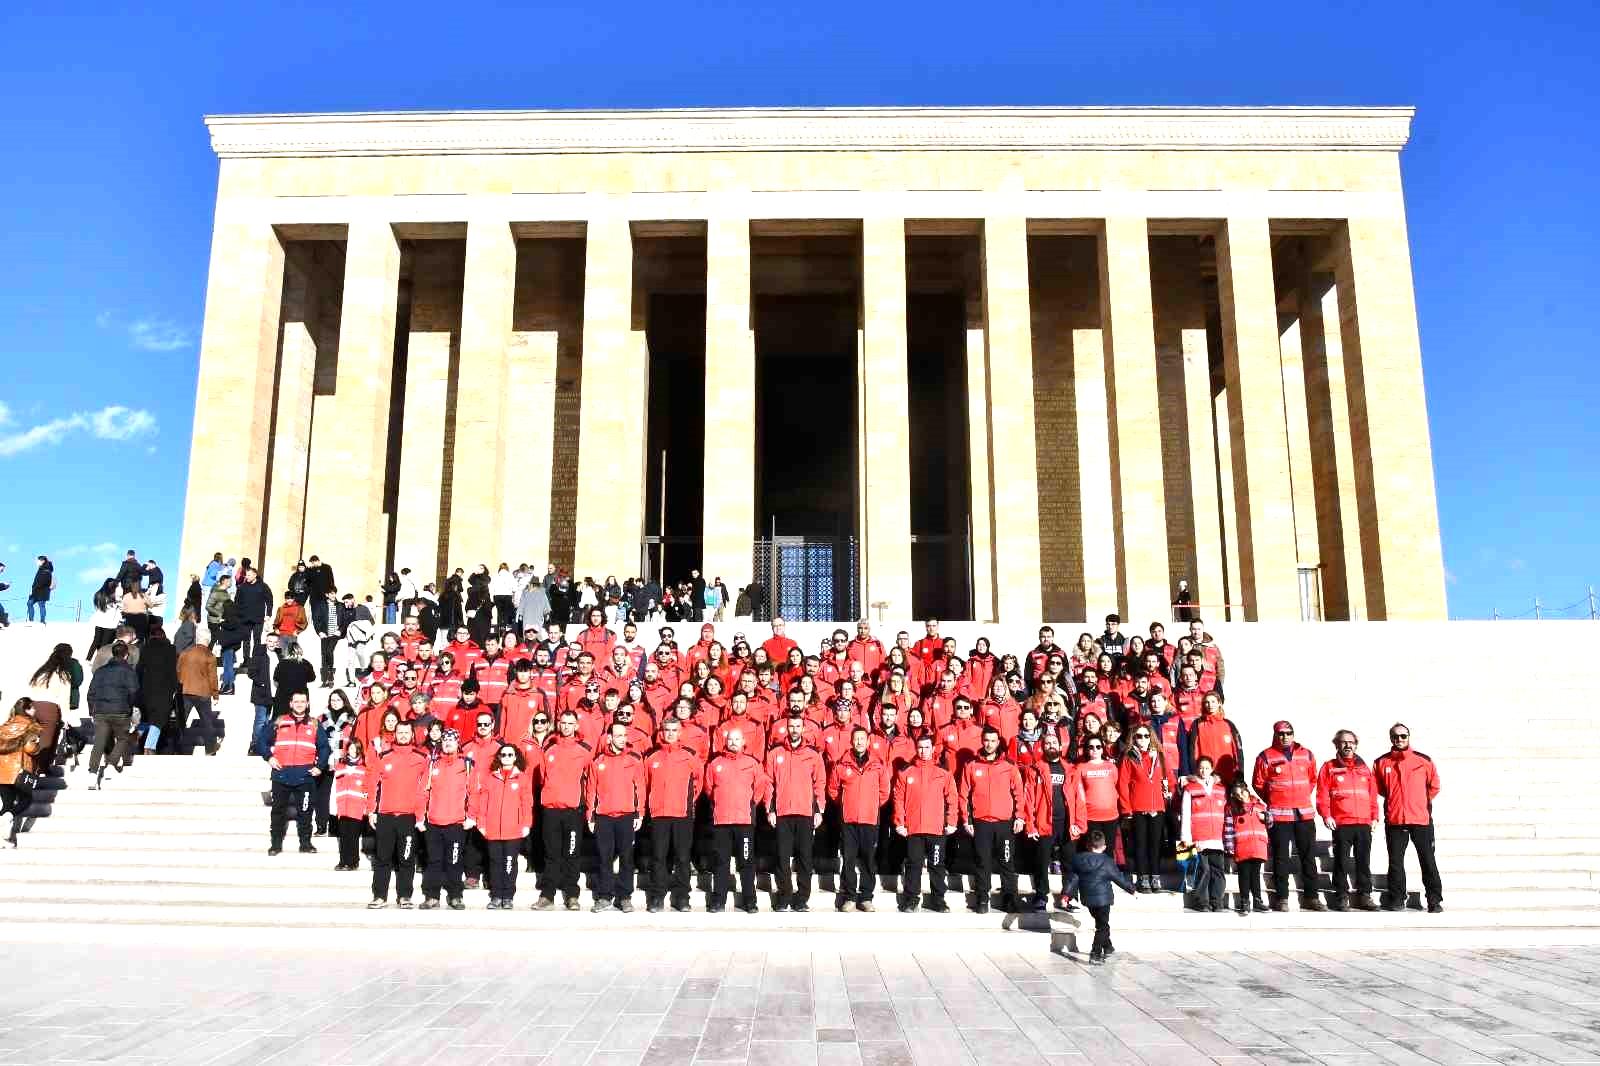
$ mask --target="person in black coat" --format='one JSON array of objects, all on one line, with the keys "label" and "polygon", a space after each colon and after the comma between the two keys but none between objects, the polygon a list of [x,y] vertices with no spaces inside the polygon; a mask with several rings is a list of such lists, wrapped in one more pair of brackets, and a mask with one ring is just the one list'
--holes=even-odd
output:
[{"label": "person in black coat", "polygon": [[156,629],[143,645],[137,672],[140,683],[140,706],[142,720],[151,727],[145,738],[145,752],[156,753],[162,739],[168,739],[167,750],[174,750],[175,738],[172,723],[177,706],[180,689],[177,673],[177,651],[161,630]]},{"label": "person in black coat", "polygon": [[274,717],[289,713],[289,698],[296,692],[308,692],[316,677],[315,669],[310,662],[301,657],[297,646],[291,645],[278,662],[272,676]]},{"label": "person in black coat", "polygon": [[1136,890],[1133,880],[1118,867],[1106,850],[1106,839],[1102,832],[1095,830],[1088,834],[1088,848],[1073,855],[1068,882],[1064,887],[1064,895],[1072,896],[1075,892],[1094,918],[1096,928],[1090,958],[1092,962],[1100,963],[1115,950],[1111,942],[1109,916],[1114,900],[1113,884],[1119,886],[1132,895]]},{"label": "person in black coat", "polygon": [[248,662],[251,687],[250,697],[255,713],[253,728],[251,732],[250,755],[260,754],[255,750],[256,737],[269,719],[274,703],[274,681],[275,669],[279,659],[279,641],[277,633],[267,632],[254,649]]}]

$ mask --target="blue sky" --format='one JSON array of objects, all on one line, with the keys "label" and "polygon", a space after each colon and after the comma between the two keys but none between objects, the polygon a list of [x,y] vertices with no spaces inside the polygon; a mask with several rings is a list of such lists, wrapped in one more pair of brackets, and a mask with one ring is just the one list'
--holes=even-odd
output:
[{"label": "blue sky", "polygon": [[163,5],[161,13],[129,17],[65,5],[56,15],[0,14],[0,92],[9,150],[0,177],[0,215],[11,252],[0,265],[0,555],[14,584],[25,584],[39,551],[58,559],[62,601],[76,598],[130,546],[173,566],[179,537],[216,170],[202,113],[432,108],[906,104],[1415,104],[1420,110],[1404,165],[1452,615],[1477,617],[1573,603],[1600,577],[1600,517],[1593,477],[1600,425],[1592,413],[1600,377],[1595,295],[1600,143],[1595,5],[1407,4],[764,4],[479,6],[394,3],[337,13],[324,5]]}]

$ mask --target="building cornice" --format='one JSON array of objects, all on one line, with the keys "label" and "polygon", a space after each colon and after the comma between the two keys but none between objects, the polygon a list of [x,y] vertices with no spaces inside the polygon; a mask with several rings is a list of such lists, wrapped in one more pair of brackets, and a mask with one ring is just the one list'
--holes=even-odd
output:
[{"label": "building cornice", "polygon": [[1407,142],[1414,109],[1407,107],[1081,107],[959,108],[700,109],[613,111],[476,111],[231,115],[206,116],[214,150],[220,158],[281,157],[301,158],[422,155],[587,154],[657,152],[1192,150],[1296,151],[1399,151]]}]

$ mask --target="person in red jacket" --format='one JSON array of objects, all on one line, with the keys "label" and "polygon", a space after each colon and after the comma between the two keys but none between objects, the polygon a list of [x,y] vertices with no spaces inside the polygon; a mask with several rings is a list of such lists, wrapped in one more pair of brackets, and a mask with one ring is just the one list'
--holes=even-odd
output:
[{"label": "person in red jacket", "polygon": [[1212,691],[1205,694],[1202,701],[1202,712],[1199,718],[1187,723],[1188,753],[1187,764],[1191,766],[1203,755],[1211,760],[1217,776],[1227,785],[1241,772],[1243,755],[1242,741],[1237,726],[1225,716],[1221,692]]},{"label": "person in red jacket", "polygon": [[594,895],[593,912],[603,912],[615,908],[624,913],[633,911],[635,833],[641,827],[646,795],[645,766],[639,755],[629,749],[629,725],[616,720],[609,728],[606,743],[596,755],[585,773],[584,791],[589,831],[595,836],[599,863],[593,886]]},{"label": "person in red jacket", "polygon": [[1378,758],[1373,767],[1378,791],[1384,802],[1386,844],[1388,855],[1388,879],[1382,907],[1386,910],[1402,910],[1408,902],[1404,858],[1408,843],[1415,845],[1422,874],[1429,913],[1442,913],[1442,884],[1434,854],[1434,829],[1431,814],[1433,801],[1440,789],[1439,775],[1433,761],[1427,756],[1411,748],[1409,726],[1397,722],[1390,729],[1391,750]]},{"label": "person in red jacket", "polygon": [[368,820],[376,832],[376,845],[372,861],[373,877],[371,910],[386,907],[391,870],[395,877],[397,904],[401,909],[410,909],[415,869],[413,834],[423,812],[429,767],[427,755],[414,744],[413,728],[410,722],[400,722],[395,729],[395,746],[381,756],[373,767],[367,809]]},{"label": "person in red jacket", "polygon": [[973,911],[981,914],[989,911],[992,873],[997,869],[1001,880],[1001,907],[1009,912],[1017,909],[1017,877],[1014,861],[1014,835],[1024,829],[1023,813],[1026,801],[1022,779],[1017,767],[1002,756],[1000,732],[994,726],[983,727],[980,753],[962,769],[959,782],[961,820],[974,845],[975,861]]},{"label": "person in red jacket", "polygon": [[[789,718],[783,743],[767,753],[765,772],[771,786],[766,804],[769,824],[776,828],[777,863],[774,872],[775,891],[772,906],[773,911],[807,911],[812,884],[814,834],[822,819],[827,791],[827,772],[822,754],[805,743],[803,719]],[[741,747],[746,747],[742,733],[730,733],[727,747],[731,750],[733,736],[738,735]]]},{"label": "person in red jacket", "polygon": [[707,897],[707,912],[723,912],[731,886],[730,861],[738,865],[741,889],[737,908],[753,914],[757,912],[753,834],[755,805],[769,795],[772,786],[760,763],[743,751],[743,734],[736,733],[729,737],[729,750],[712,760],[707,767],[705,791],[710,803],[714,828],[713,837],[714,864],[712,888]]},{"label": "person in red jacket", "polygon": [[1308,749],[1295,742],[1293,725],[1284,719],[1274,724],[1274,745],[1258,754],[1252,777],[1252,788],[1264,800],[1272,817],[1269,833],[1272,856],[1272,911],[1284,911],[1288,908],[1289,854],[1291,843],[1298,859],[1302,910],[1321,911],[1326,909],[1316,891],[1314,793],[1317,768],[1314,757]]},{"label": "person in red jacket", "polygon": [[1227,802],[1227,785],[1214,774],[1212,761],[1206,756],[1200,756],[1194,767],[1194,773],[1184,780],[1181,792],[1181,809],[1178,849],[1182,850],[1192,844],[1199,867],[1191,905],[1193,910],[1215,912],[1221,909],[1225,889],[1224,836]]},{"label": "person in red jacket", "polygon": [[364,749],[359,739],[352,737],[347,741],[341,757],[333,772],[332,804],[340,858],[335,871],[353,871],[359,868],[361,834],[367,811],[368,775],[364,760]]},{"label": "person in red jacket", "polygon": [[847,651],[850,659],[861,664],[866,677],[874,677],[885,659],[885,650],[881,642],[872,635],[869,621],[861,620],[856,623],[856,637],[849,643]]},{"label": "person in red jacket", "polygon": [[1271,816],[1265,804],[1253,795],[1247,782],[1240,776],[1232,785],[1223,829],[1225,854],[1234,861],[1237,878],[1236,911],[1245,915],[1252,909],[1262,913],[1268,909],[1262,895],[1261,871],[1268,854],[1268,835]]},{"label": "person in red jacket", "polygon": [[1163,891],[1158,878],[1159,863],[1166,811],[1176,784],[1175,775],[1167,767],[1162,749],[1152,743],[1151,727],[1147,724],[1138,726],[1133,732],[1132,745],[1120,764],[1118,780],[1119,812],[1129,830],[1125,839],[1125,847],[1139,891],[1147,894]]},{"label": "person in red jacket", "polygon": [[513,743],[527,738],[532,717],[537,711],[548,711],[550,706],[543,691],[534,684],[534,665],[529,659],[521,659],[516,662],[513,673],[515,680],[505,691],[499,703],[500,735]]},{"label": "person in red jacket", "polygon": [[[1335,758],[1323,763],[1317,775],[1316,803],[1318,815],[1333,834],[1333,893],[1329,905],[1332,910],[1343,911],[1352,905],[1356,910],[1372,911],[1378,908],[1370,896],[1372,889],[1370,862],[1372,831],[1378,817],[1378,793],[1374,772],[1357,754],[1358,738],[1352,730],[1344,729],[1334,735]],[[1347,886],[1351,890],[1348,903],[1346,893]]]},{"label": "person in red jacket", "polygon": [[898,908],[903,912],[913,912],[923,900],[920,893],[922,868],[925,864],[929,875],[930,892],[925,902],[927,909],[941,913],[949,910],[945,901],[947,840],[957,827],[960,807],[955,779],[936,761],[934,737],[924,733],[916,739],[916,760],[896,776],[893,785],[893,819],[896,834],[905,839],[907,847]]},{"label": "person in red jacket", "polygon": [[495,768],[480,779],[481,785],[473,795],[470,811],[487,844],[490,900],[487,909],[511,909],[515,895],[518,869],[518,855],[524,839],[530,837],[534,818],[534,785],[531,777],[525,773],[525,761],[520,749],[514,744],[503,743],[494,754]]},{"label": "person in red jacket", "polygon": [[828,784],[828,798],[838,805],[842,822],[840,892],[835,906],[842,911],[872,911],[878,871],[876,860],[881,812],[891,793],[891,771],[886,761],[871,749],[871,737],[865,727],[857,726],[853,732],[850,751],[833,763]]},{"label": "person in red jacket", "polygon": [[562,892],[567,910],[579,910],[578,859],[582,823],[581,814],[583,780],[592,756],[591,750],[578,739],[578,714],[568,709],[558,717],[558,737],[544,752],[540,778],[540,795],[546,863],[545,877],[533,910],[553,909],[556,892]]},{"label": "person in red jacket", "polygon": [[[978,754],[982,741],[982,728],[974,719],[974,709],[972,701],[964,696],[955,696],[953,703],[954,719],[947,725],[937,728],[936,741],[943,754],[945,768],[959,781],[961,773],[967,763]],[[935,719],[929,718],[929,723],[933,724]]]},{"label": "person in red jacket", "polygon": [[442,888],[451,910],[464,910],[463,891],[464,837],[474,824],[468,811],[469,800],[477,785],[477,775],[469,761],[461,754],[459,733],[453,729],[444,731],[439,755],[432,760],[424,809],[427,861],[422,884],[424,899],[420,909],[431,910],[440,908],[439,896]]},{"label": "person in red jacket", "polygon": [[647,809],[650,818],[652,873],[650,890],[646,894],[647,912],[660,913],[670,890],[673,911],[689,912],[690,881],[695,807],[702,789],[704,762],[696,753],[680,744],[682,723],[677,717],[667,717],[660,727],[661,743],[646,760]]},{"label": "person in red jacket", "polygon": [[[1063,757],[1063,741],[1054,731],[1044,734],[1042,757],[1027,768],[1025,775],[1029,786],[1026,831],[1035,844],[1029,871],[1034,887],[1034,910],[1043,910],[1049,895],[1049,869],[1051,861],[1059,861],[1063,874],[1070,870],[1076,840],[1087,830],[1087,821],[1075,775],[1075,767]],[[1071,910],[1065,891],[1057,897],[1057,908]]]},{"label": "person in red jacket", "polygon": [[910,651],[912,657],[923,664],[924,669],[931,675],[941,672],[946,656],[946,650],[943,638],[939,634],[940,621],[936,618],[928,618],[925,623],[925,636],[911,646]]}]

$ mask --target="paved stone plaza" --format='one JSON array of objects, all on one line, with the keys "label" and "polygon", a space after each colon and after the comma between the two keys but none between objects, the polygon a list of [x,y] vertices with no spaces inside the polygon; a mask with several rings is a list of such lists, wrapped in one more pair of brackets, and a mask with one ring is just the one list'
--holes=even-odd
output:
[{"label": "paved stone plaza", "polygon": [[406,959],[392,939],[373,955],[359,939],[317,937],[297,951],[180,947],[101,948],[81,944],[49,949],[24,991],[7,999],[0,1031],[0,1063],[87,1062],[381,1064],[503,1063],[620,1066],[747,1062],[759,1066],[1007,1066],[1024,1063],[1481,1063],[1600,1062],[1600,960],[1591,949],[1361,954],[1122,955],[1100,969],[1046,953],[893,954],[713,953],[675,959],[595,955],[539,960],[537,938],[507,939],[507,951],[534,958]]}]

